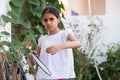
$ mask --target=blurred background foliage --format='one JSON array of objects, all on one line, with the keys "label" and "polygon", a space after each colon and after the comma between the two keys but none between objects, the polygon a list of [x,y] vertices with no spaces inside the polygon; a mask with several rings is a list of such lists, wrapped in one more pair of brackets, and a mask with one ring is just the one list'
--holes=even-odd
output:
[{"label": "blurred background foliage", "polygon": [[[11,43],[11,45],[6,44],[10,41],[8,41],[5,45],[6,45],[10,47],[11,47],[11,48],[9,52],[14,50],[11,50],[12,49],[16,49],[14,51],[13,53],[18,51],[22,48],[23,49],[24,47],[24,50],[21,50],[23,54],[24,52],[26,56],[27,54],[25,47],[32,46],[32,49],[35,49],[37,45],[37,39],[42,35],[46,34],[47,32],[45,28],[43,27],[41,17],[42,10],[47,6],[53,6],[57,7],[61,14],[63,15],[62,10],[64,10],[64,6],[63,6],[62,2],[60,2],[57,0],[11,0],[9,1],[10,11],[7,12],[7,15],[3,15],[1,16],[4,22],[6,23],[11,22],[12,24],[11,23],[12,28],[14,26],[19,27],[17,28],[22,27],[25,31],[23,33],[19,34],[19,39],[17,39],[13,36],[17,35],[18,36],[17,34],[12,33],[12,42],[9,43],[9,44]],[[63,27],[62,22],[60,25],[61,30]],[[21,48],[17,48],[18,45]],[[4,33],[6,36],[8,35]],[[18,28],[18,33],[19,31],[19,30]],[[10,35],[9,32],[8,34]],[[32,43],[29,43],[30,42]],[[15,46],[12,46],[13,45]]]},{"label": "blurred background foliage", "polygon": [[[106,61],[101,63],[97,65],[101,76],[102,78],[102,80],[120,80],[120,43],[112,43],[108,45],[107,46],[107,50],[106,54],[100,54],[100,56],[107,56],[107,57]],[[97,73],[95,68],[94,59],[88,58],[88,55],[82,51],[76,49],[72,50],[74,51],[75,68],[76,76],[78,76],[74,79],[69,79],[72,80],[100,80]],[[105,44],[104,47],[106,46]]]},{"label": "blurred background foliage", "polygon": [[[10,0],[9,3],[10,9],[7,13],[7,15],[3,15],[1,16],[1,20],[3,20],[5,24],[9,22],[11,22],[12,30],[13,28],[14,27],[19,28],[14,32],[18,32],[16,33],[11,32],[13,33],[11,35],[6,31],[1,32],[0,34],[5,37],[5,41],[1,41],[0,39],[0,54],[4,55],[5,59],[2,59],[2,61],[1,65],[4,64],[5,64],[6,68],[6,70],[12,67],[13,71],[12,69],[13,72],[9,74],[12,74],[13,74],[12,79],[13,80],[17,80],[19,79],[15,77],[17,74],[20,68],[23,66],[22,61],[23,55],[27,57],[27,56],[31,49],[35,49],[37,45],[37,39],[42,35],[46,34],[47,32],[43,25],[42,24],[41,14],[43,9],[47,6],[54,6],[58,8],[59,12],[60,12],[62,17],[64,17],[62,10],[64,10],[64,8],[63,3],[57,0]],[[12,41],[10,41],[6,38],[9,36],[13,37],[12,38]],[[63,28],[62,21],[59,26],[62,30]],[[8,47],[8,50],[4,49],[7,47]],[[2,25],[3,27],[6,25]],[[15,38],[18,37],[19,35],[19,38]],[[8,80],[8,78],[6,75],[7,78]],[[22,27],[22,31],[21,29]],[[8,73],[10,72],[6,72]]]},{"label": "blurred background foliage", "polygon": [[[25,34],[21,34],[19,40],[20,41],[24,41],[25,39],[32,40],[33,46],[33,48],[35,48],[37,44],[36,40],[40,37],[41,34],[46,34],[47,32],[45,28],[43,27],[41,17],[42,10],[47,6],[53,6],[57,7],[61,14],[63,15],[62,10],[64,10],[64,6],[63,6],[62,2],[61,2],[57,0],[10,0],[9,4],[10,6],[10,11],[7,12],[7,15],[2,15],[3,20],[7,23],[7,22],[11,22],[12,24],[12,26],[21,27],[22,27],[27,30],[23,33]],[[60,28],[63,28],[63,26],[60,26]],[[14,38],[13,39],[15,42]]]}]

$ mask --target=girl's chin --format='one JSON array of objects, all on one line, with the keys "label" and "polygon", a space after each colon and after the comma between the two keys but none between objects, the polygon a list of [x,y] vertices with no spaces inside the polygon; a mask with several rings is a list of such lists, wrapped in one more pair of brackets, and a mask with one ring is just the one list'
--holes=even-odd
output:
[{"label": "girl's chin", "polygon": [[48,29],[49,32],[55,31],[52,29]]}]

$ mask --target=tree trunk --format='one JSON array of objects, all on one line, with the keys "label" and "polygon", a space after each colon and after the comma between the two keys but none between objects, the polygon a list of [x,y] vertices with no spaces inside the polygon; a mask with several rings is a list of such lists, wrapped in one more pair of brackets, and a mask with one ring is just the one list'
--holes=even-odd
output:
[{"label": "tree trunk", "polygon": [[17,74],[17,80],[21,80],[21,74]]},{"label": "tree trunk", "polygon": [[2,59],[2,58],[0,54],[0,80],[5,80],[5,75],[3,66]]},{"label": "tree trunk", "polygon": [[13,69],[12,80],[17,80],[17,67],[13,66]]},{"label": "tree trunk", "polygon": [[3,74],[3,70],[1,64],[0,66],[0,80],[4,80]]}]

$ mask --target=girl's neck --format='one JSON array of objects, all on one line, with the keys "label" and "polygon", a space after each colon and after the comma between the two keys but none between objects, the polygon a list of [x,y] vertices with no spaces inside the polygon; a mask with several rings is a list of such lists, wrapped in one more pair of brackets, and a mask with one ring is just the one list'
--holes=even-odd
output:
[{"label": "girl's neck", "polygon": [[48,32],[48,35],[53,35],[59,32],[61,30],[58,28],[54,30]]}]

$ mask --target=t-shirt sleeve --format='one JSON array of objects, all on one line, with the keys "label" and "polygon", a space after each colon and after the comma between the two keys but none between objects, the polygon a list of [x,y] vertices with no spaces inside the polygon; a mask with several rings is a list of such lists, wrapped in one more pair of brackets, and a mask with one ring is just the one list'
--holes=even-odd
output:
[{"label": "t-shirt sleeve", "polygon": [[70,34],[74,35],[73,31],[70,29],[66,29],[65,32],[66,41],[68,36]]},{"label": "t-shirt sleeve", "polygon": [[41,47],[42,43],[42,39],[44,38],[40,37],[38,40],[38,46]]}]

